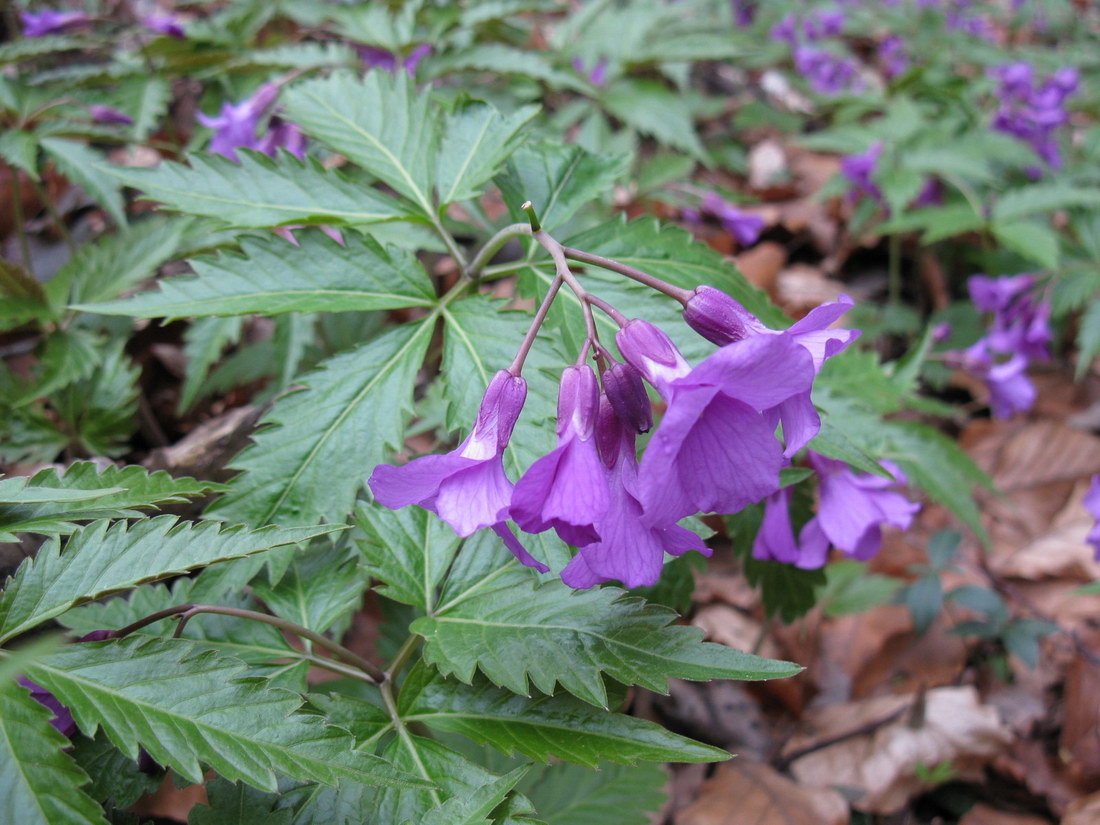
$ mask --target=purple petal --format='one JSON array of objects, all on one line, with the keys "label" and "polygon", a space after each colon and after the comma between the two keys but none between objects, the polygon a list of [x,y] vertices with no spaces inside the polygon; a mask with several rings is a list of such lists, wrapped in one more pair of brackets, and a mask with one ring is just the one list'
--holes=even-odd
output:
[{"label": "purple petal", "polygon": [[723,347],[703,361],[687,376],[674,382],[674,388],[710,384],[720,387],[722,392],[743,402],[757,410],[770,409],[793,395],[809,391],[815,376],[813,361],[808,352],[787,335],[756,335],[739,342]]},{"label": "purple petal", "polygon": [[818,569],[824,565],[828,557],[829,541],[822,530],[819,521],[816,517],[806,523],[799,535],[800,557],[796,563],[797,567],[804,569]]},{"label": "purple petal", "polygon": [[753,543],[752,557],[759,560],[769,560],[788,563],[794,563],[800,560],[800,551],[794,537],[789,514],[790,488],[784,488],[767,497],[765,501],[763,519]]},{"label": "purple petal", "polygon": [[501,522],[490,527],[502,540],[511,553],[525,566],[533,568],[542,573],[549,572],[550,568],[538,560],[527,551],[505,523]]},{"label": "purple petal", "polygon": [[570,438],[561,445],[535,462],[518,482],[513,492],[510,513],[514,521],[525,531],[535,533],[554,527],[564,540],[572,544],[587,544],[599,539],[599,535],[591,526],[607,509],[609,502],[608,482],[594,440]]},{"label": "purple petal", "polygon": [[430,455],[417,458],[402,466],[380,465],[375,468],[368,483],[376,499],[384,506],[390,509],[396,509],[415,504],[423,506],[437,495],[441,483],[450,475],[473,465],[481,463],[478,459],[466,458],[452,452],[444,455]]},{"label": "purple petal", "polygon": [[769,420],[773,415],[782,423],[785,446],[783,455],[789,459],[816,437],[820,430],[820,417],[811,399],[810,391],[792,396],[779,404],[768,413]]},{"label": "purple petal", "polygon": [[501,456],[497,455],[455,472],[441,482],[434,503],[435,512],[461,536],[468,536],[480,529],[494,525],[505,518],[510,501],[513,487],[504,472]]}]

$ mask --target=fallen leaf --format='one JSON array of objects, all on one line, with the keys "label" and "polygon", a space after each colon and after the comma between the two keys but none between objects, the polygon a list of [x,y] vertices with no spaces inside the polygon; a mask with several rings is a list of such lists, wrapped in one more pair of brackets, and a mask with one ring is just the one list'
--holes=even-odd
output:
[{"label": "fallen leaf", "polygon": [[1100,791],[1076,800],[1069,804],[1061,821],[1061,825],[1096,825],[1100,820]]},{"label": "fallen leaf", "polygon": [[850,820],[848,805],[839,793],[823,788],[806,787],[793,782],[767,765],[739,758],[719,766],[714,776],[704,784],[697,800],[675,815],[675,825],[794,825],[847,825]]},{"label": "fallen leaf", "polygon": [[822,303],[836,300],[845,290],[845,286],[838,281],[827,278],[821,269],[805,264],[796,264],[783,270],[778,274],[776,289],[779,304],[794,317],[799,318]]},{"label": "fallen leaf", "polygon": [[868,813],[893,814],[929,786],[918,777],[918,765],[928,770],[948,761],[959,778],[980,779],[981,768],[1011,743],[1012,737],[994,708],[982,705],[975,688],[969,686],[933,688],[925,694],[924,713],[915,728],[911,709],[916,696],[887,696],[827,707],[808,716],[805,723],[810,732],[797,735],[786,747],[784,754],[791,757],[808,748],[864,728],[874,729],[821,748],[795,759],[791,765],[794,776],[802,785],[852,788],[861,793],[852,806]]},{"label": "fallen leaf", "polygon": [[1065,685],[1064,703],[1064,716],[1059,745],[1060,755],[1069,763],[1071,775],[1079,782],[1093,784],[1100,778],[1100,678],[1100,664],[1079,654],[1069,669]]},{"label": "fallen leaf", "polygon": [[771,186],[781,182],[788,175],[788,169],[786,152],[780,143],[774,140],[765,140],[755,146],[750,151],[747,159],[749,187],[758,190],[764,190]]},{"label": "fallen leaf", "polygon": [[1026,814],[1005,812],[992,807],[984,803],[979,803],[972,808],[959,820],[959,825],[1051,825],[1050,820],[1042,817]]},{"label": "fallen leaf", "polygon": [[1072,490],[1064,506],[1050,520],[1046,529],[1011,553],[998,552],[995,568],[1001,575],[1032,580],[1044,578],[1072,578],[1081,581],[1090,581],[1100,578],[1100,564],[1094,559],[1094,549],[1084,541],[1097,520],[1083,506],[1083,498],[1089,486],[1087,479],[1082,479]]},{"label": "fallen leaf", "polygon": [[778,274],[787,261],[787,254],[785,249],[782,245],[769,241],[765,241],[736,256],[735,261],[739,270],[752,284],[766,291],[771,295],[775,294],[776,281]]},{"label": "fallen leaf", "polygon": [[[738,650],[747,652],[753,650],[761,633],[761,623],[728,605],[715,604],[706,606],[700,609],[692,620],[692,624],[702,629],[708,639]],[[766,637],[757,653],[768,658],[777,658],[781,655],[774,641]]]}]

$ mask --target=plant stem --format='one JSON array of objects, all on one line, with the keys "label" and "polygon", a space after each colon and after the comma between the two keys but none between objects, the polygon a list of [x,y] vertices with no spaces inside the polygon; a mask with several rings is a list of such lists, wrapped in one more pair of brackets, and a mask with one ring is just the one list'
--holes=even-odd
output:
[{"label": "plant stem", "polygon": [[505,243],[513,237],[524,235],[531,236],[531,229],[527,224],[515,223],[504,227],[496,233],[484,244],[466,269],[465,275],[477,282],[484,268],[496,253],[503,247]]},{"label": "plant stem", "polygon": [[621,327],[627,324],[629,319],[609,303],[593,295],[587,296],[587,303],[598,308],[610,317]]},{"label": "plant stem", "polygon": [[388,681],[394,681],[416,649],[420,643],[420,636],[413,633],[405,642],[399,650],[392,661],[384,671]]},{"label": "plant stem", "polygon": [[77,249],[77,245],[65,225],[63,220],[57,211],[45,188],[40,181],[32,180],[33,185],[44,205],[54,224],[71,254],[75,254]]},{"label": "plant stem", "polygon": [[519,376],[528,353],[533,345],[537,335],[563,282],[562,278],[556,277],[550,285],[546,295],[538,309],[530,327],[523,340],[515,357],[508,370],[513,375]]},{"label": "plant stem", "polygon": [[566,257],[585,263],[620,273],[674,298],[682,304],[686,304],[694,294],[692,290],[681,288],[635,268],[611,259],[569,247],[560,247]]},{"label": "plant stem", "polygon": [[431,218],[432,224],[448,249],[449,253],[454,259],[460,270],[464,272],[467,268],[467,262],[463,251],[451,233],[446,230],[438,216],[432,213]]},{"label": "plant stem", "polygon": [[900,303],[902,286],[901,265],[901,235],[896,233],[890,236],[888,250],[888,303],[893,306]]},{"label": "plant stem", "polygon": [[[411,738],[398,710],[393,692],[393,683],[385,680],[380,687],[380,692],[386,709],[390,716],[393,727],[395,731],[415,763],[418,771],[424,779],[432,782],[432,778],[422,761],[419,752]],[[435,804],[438,806],[442,801],[437,791],[433,788],[429,791]]]},{"label": "plant stem", "polygon": [[245,609],[214,605],[194,604],[185,604],[163,609],[146,617],[113,633],[113,637],[121,638],[156,621],[174,615],[180,615],[180,621],[173,636],[178,638],[186,624],[193,616],[205,613],[211,613],[231,616],[269,624],[310,641],[352,664],[370,676],[374,682],[380,683],[386,678],[381,669],[339,644],[308,628],[275,616]]},{"label": "plant stem", "polygon": [[11,175],[11,181],[13,196],[13,215],[16,225],[23,268],[33,276],[33,271],[25,222],[24,207],[21,188],[21,181],[19,172],[14,166],[8,165]]}]

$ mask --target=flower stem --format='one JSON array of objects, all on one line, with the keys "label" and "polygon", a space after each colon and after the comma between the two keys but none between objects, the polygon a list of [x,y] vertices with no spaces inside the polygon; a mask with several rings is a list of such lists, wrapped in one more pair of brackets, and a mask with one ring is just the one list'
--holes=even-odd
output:
[{"label": "flower stem", "polygon": [[495,254],[503,247],[505,243],[513,237],[524,235],[531,236],[531,229],[527,224],[516,223],[504,227],[496,233],[483,245],[467,268],[465,273],[467,277],[475,281],[479,279],[482,271]]},{"label": "flower stem", "polygon": [[391,681],[395,680],[397,676],[401,671],[420,643],[421,639],[420,635],[412,634],[405,642],[399,650],[392,661],[385,670],[386,678]]},{"label": "flower stem", "polygon": [[531,326],[525,336],[513,361],[508,370],[511,374],[517,376],[521,374],[523,365],[527,355],[533,345],[537,335],[563,282],[562,278],[556,277],[550,286],[534,318]]},{"label": "flower stem", "polygon": [[681,288],[635,268],[611,259],[569,247],[561,247],[566,257],[585,263],[620,273],[667,295],[686,305],[693,295],[693,291]]},{"label": "flower stem", "polygon": [[23,268],[33,276],[33,271],[25,222],[24,207],[22,192],[20,173],[14,166],[8,165],[11,174],[13,217],[16,225]]},{"label": "flower stem", "polygon": [[587,303],[598,308],[606,314],[622,328],[627,324],[629,319],[609,303],[593,295],[589,294],[587,297]]}]

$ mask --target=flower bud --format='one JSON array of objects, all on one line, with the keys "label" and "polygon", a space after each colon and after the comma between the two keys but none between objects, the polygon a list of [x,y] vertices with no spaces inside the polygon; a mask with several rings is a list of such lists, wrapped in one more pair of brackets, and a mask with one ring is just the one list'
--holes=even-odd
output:
[{"label": "flower bud", "polygon": [[520,376],[516,376],[505,370],[496,372],[485,393],[472,432],[461,450],[461,456],[468,458],[484,459],[503,451],[509,440],[525,400],[527,389],[525,380]]},{"label": "flower bud", "polygon": [[724,346],[742,340],[752,334],[750,327],[751,321],[755,320],[739,302],[723,292],[708,286],[698,287],[685,306],[683,317],[691,328],[708,340],[720,346]]},{"label": "flower bud", "polygon": [[560,436],[570,431],[583,440],[590,440],[594,434],[599,404],[599,388],[595,373],[588,365],[568,367],[563,371],[560,384],[558,404],[558,416],[556,432]]},{"label": "flower bud", "polygon": [[608,401],[614,411],[626,426],[636,433],[646,433],[653,425],[652,407],[641,376],[637,370],[628,363],[616,363],[603,373],[603,387]]},{"label": "flower bud", "polygon": [[622,420],[615,411],[609,401],[606,393],[600,396],[600,403],[595,435],[600,458],[608,469],[614,468],[620,454],[624,437],[628,437],[633,445],[633,432],[627,430]]},{"label": "flower bud", "polygon": [[669,383],[690,373],[691,368],[668,336],[655,325],[640,319],[632,319],[616,334],[616,342],[623,358],[664,395]]}]

